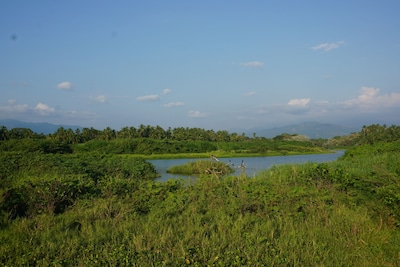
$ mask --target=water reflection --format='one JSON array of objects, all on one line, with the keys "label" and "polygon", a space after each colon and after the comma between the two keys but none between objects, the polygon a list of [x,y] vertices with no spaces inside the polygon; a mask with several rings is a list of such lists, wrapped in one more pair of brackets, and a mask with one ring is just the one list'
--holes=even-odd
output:
[{"label": "water reflection", "polygon": [[[247,176],[255,176],[259,171],[267,169],[274,165],[303,163],[308,162],[315,162],[317,163],[333,161],[342,155],[343,155],[344,151],[336,151],[335,153],[323,154],[302,155],[284,156],[255,157],[235,158],[219,158],[219,161],[225,162],[235,168],[235,173],[231,175],[240,175],[244,171]],[[166,172],[170,167],[184,164],[188,162],[200,160],[208,160],[203,158],[191,158],[189,159],[171,159],[149,160],[155,167],[157,172],[162,176],[155,181],[166,181],[170,179],[176,179],[180,178],[185,179],[194,179],[197,177],[175,174],[170,174]]]}]

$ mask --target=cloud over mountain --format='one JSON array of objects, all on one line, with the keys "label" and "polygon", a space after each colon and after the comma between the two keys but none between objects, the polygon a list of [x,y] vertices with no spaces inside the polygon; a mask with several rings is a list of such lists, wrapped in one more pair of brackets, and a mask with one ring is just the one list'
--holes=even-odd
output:
[{"label": "cloud over mountain", "polygon": [[34,110],[38,112],[42,115],[47,115],[51,113],[54,113],[55,111],[55,109],[46,104],[39,102],[34,109]]},{"label": "cloud over mountain", "polygon": [[400,107],[400,93],[395,92],[390,94],[379,95],[380,89],[378,88],[362,86],[364,87],[361,87],[359,97],[345,101],[345,105],[352,107],[358,107],[364,110],[374,111],[378,109],[394,107]]},{"label": "cloud over mountain", "polygon": [[296,107],[306,107],[310,102],[310,98],[304,98],[300,99],[291,99],[288,103],[289,106]]},{"label": "cloud over mountain", "polygon": [[26,104],[17,104],[16,100],[14,99],[10,99],[6,102],[8,103],[4,106],[0,106],[0,111],[2,111],[2,113],[7,113],[11,114],[16,113],[23,113],[28,111],[29,110],[29,106]]}]

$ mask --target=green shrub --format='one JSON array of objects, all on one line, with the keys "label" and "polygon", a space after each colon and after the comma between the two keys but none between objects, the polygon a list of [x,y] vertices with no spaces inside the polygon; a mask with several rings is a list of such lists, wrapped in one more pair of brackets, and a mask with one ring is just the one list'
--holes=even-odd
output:
[{"label": "green shrub", "polygon": [[92,186],[91,184],[76,178],[59,177],[55,179],[42,177],[40,178],[22,182],[4,191],[0,205],[0,210],[9,213],[11,219],[14,219],[18,217],[32,217],[38,214],[44,213],[57,214],[63,213],[65,209],[72,205],[76,199],[83,197],[89,192],[91,191]]},{"label": "green shrub", "polygon": [[0,151],[19,152],[27,153],[32,152],[37,152],[55,154],[59,153],[60,154],[68,154],[72,153],[72,149],[70,145],[66,143],[57,140],[35,139],[26,138],[24,139],[13,139],[6,141],[0,141]]}]

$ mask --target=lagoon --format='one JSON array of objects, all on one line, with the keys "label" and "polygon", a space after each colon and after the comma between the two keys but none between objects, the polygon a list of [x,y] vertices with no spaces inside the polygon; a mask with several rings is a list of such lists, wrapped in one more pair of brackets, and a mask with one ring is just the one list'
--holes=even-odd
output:
[{"label": "lagoon", "polygon": [[[239,175],[244,172],[246,175],[252,177],[256,175],[259,171],[264,170],[276,165],[289,164],[294,164],[310,162],[320,163],[333,161],[344,154],[344,150],[340,150],[333,153],[323,154],[292,155],[290,156],[274,156],[258,157],[226,158],[219,158],[220,161],[231,165],[236,168],[236,172],[230,175]],[[189,179],[194,179],[197,177],[177,174],[168,174],[166,170],[173,166],[184,164],[188,162],[200,160],[208,160],[203,158],[186,158],[184,159],[169,159],[147,160],[154,165],[157,171],[162,176],[155,180],[162,182],[172,179],[177,179],[181,178],[186,180]],[[241,168],[242,161],[246,168]]]}]

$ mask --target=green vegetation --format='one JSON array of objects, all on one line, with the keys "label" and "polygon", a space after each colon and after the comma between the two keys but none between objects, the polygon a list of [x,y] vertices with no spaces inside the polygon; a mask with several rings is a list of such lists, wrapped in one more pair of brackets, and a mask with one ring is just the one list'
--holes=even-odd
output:
[{"label": "green vegetation", "polygon": [[226,156],[238,154],[243,155],[279,155],[296,154],[319,153],[326,153],[328,150],[315,146],[309,141],[290,141],[266,139],[252,139],[234,142],[229,142],[182,140],[161,140],[146,138],[137,138],[133,139],[118,139],[107,141],[95,139],[82,144],[72,145],[73,150],[77,152],[90,152],[112,154],[138,154],[148,158],[151,156],[154,158],[162,157],[166,154],[181,154],[206,153],[207,158],[211,152],[219,156]]},{"label": "green vegetation", "polygon": [[256,156],[300,154],[313,153],[327,153],[328,151],[321,146],[293,135],[289,138],[277,138],[273,139],[263,138],[252,138],[225,131],[215,131],[196,128],[177,128],[165,130],[158,126],[154,127],[141,125],[138,129],[125,127],[118,131],[113,130],[109,127],[101,131],[92,128],[74,131],[60,127],[55,133],[46,136],[33,133],[30,129],[8,129],[4,127],[0,128],[0,150],[5,151],[22,151],[26,152],[39,151],[46,153],[91,153],[114,154],[131,154],[143,156],[147,158],[165,158],[166,154],[176,157],[177,153],[181,158],[185,154],[202,153],[204,157],[209,157],[211,152],[219,157],[230,156]]},{"label": "green vegetation", "polygon": [[177,174],[191,175],[195,175],[210,174],[215,175],[218,177],[226,175],[234,172],[233,168],[225,163],[222,162],[199,160],[198,161],[194,161],[178,166],[174,166],[167,170],[168,173]]},{"label": "green vegetation", "polygon": [[[72,144],[43,137],[26,137],[19,139],[24,144],[8,139],[0,142],[0,266],[250,266],[400,266],[400,140],[392,137],[400,129],[374,125],[365,128],[352,139],[352,145],[340,159],[335,162],[277,166],[264,171],[252,179],[243,175],[220,178],[215,175],[201,175],[194,183],[181,180],[172,180],[162,183],[154,182],[156,174],[153,166],[141,157],[105,153],[97,149],[76,149],[86,143]],[[299,145],[298,141],[281,140],[281,145]],[[308,142],[306,147],[315,147]],[[228,144],[235,148],[237,144]]]},{"label": "green vegetation", "polygon": [[42,213],[55,214],[63,213],[68,207],[72,206],[81,199],[99,197],[125,193],[130,190],[134,191],[144,181],[152,181],[157,175],[153,165],[140,158],[122,158],[117,156],[91,155],[57,155],[36,153],[0,153],[1,192],[2,198],[0,204],[0,209],[12,219],[20,217],[26,217],[30,218]]}]

